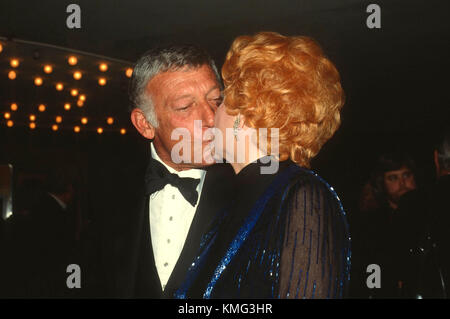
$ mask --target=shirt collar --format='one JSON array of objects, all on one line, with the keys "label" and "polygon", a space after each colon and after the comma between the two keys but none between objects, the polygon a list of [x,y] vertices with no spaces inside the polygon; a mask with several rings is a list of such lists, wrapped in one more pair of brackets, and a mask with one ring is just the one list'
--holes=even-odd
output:
[{"label": "shirt collar", "polygon": [[180,177],[187,177],[203,179],[205,175],[206,171],[202,169],[191,169],[180,171],[178,171],[168,165],[161,160],[157,153],[153,144],[154,143],[150,143],[151,151],[151,157],[155,160],[163,164],[170,173],[178,175]]}]

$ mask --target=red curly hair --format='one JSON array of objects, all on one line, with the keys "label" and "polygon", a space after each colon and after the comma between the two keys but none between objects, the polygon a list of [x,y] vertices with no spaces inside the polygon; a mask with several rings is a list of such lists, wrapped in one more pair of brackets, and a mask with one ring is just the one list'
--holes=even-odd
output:
[{"label": "red curly hair", "polygon": [[235,39],[227,55],[222,71],[225,87],[225,103],[228,114],[235,115],[239,113],[244,115],[246,125],[255,128],[279,128],[279,151],[280,161],[290,159],[299,165],[309,167],[311,159],[318,153],[325,142],[331,138],[340,125],[340,112],[345,100],[344,92],[341,86],[339,73],[333,64],[325,56],[318,44],[310,38],[301,36],[285,36],[272,32],[262,32],[252,36],[241,36]]}]

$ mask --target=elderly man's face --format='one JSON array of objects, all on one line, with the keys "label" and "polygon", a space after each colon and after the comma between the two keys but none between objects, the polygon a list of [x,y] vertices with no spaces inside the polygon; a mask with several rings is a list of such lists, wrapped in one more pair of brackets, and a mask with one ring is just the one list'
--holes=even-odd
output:
[{"label": "elderly man's face", "polygon": [[[214,126],[214,114],[222,100],[221,90],[214,73],[209,66],[205,65],[195,69],[190,69],[186,68],[178,71],[171,71],[160,73],[150,80],[147,86],[147,92],[151,97],[154,104],[159,126],[155,129],[154,146],[163,161],[177,169],[185,169],[195,167],[203,166],[207,164],[203,159],[201,164],[194,161],[194,152],[200,150],[194,150],[194,139],[197,138],[195,145],[201,145],[203,149],[207,148],[209,141],[203,141],[202,137],[205,131]],[[171,133],[178,128],[184,128],[188,130],[191,136],[191,158],[190,163],[174,164],[171,156],[172,147],[180,141],[178,140],[171,140]],[[194,135],[194,121],[201,120],[201,136]]]},{"label": "elderly man's face", "polygon": [[384,173],[384,182],[386,191],[390,201],[397,204],[401,196],[410,191],[416,189],[416,184],[414,175],[410,169],[406,167],[403,167],[398,170],[390,171]]}]

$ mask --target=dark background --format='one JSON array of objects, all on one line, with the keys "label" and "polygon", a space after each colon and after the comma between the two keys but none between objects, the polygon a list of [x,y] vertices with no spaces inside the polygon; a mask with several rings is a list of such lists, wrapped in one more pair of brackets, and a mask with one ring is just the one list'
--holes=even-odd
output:
[{"label": "dark background", "polygon": [[[81,111],[99,124],[107,114],[115,115],[117,127],[127,127],[127,134],[122,136],[112,129],[101,135],[96,134],[94,127],[76,136],[70,128],[59,130],[56,135],[46,126],[31,132],[23,119],[21,125],[7,128],[3,116],[13,99],[22,99],[29,109],[40,99],[47,99],[49,104],[48,114],[57,114],[53,109],[63,99],[32,85],[33,67],[41,65],[47,59],[62,67],[68,53],[54,50],[41,49],[41,58],[33,60],[34,48],[16,49],[15,54],[21,51],[22,66],[28,70],[24,81],[15,80],[14,85],[7,78],[9,63],[8,42],[2,41],[5,50],[0,55],[0,109],[2,113],[0,124],[0,162],[14,164],[16,171],[16,184],[21,177],[42,174],[60,162],[72,162],[78,165],[86,190],[90,188],[89,172],[118,156],[131,162],[142,159],[146,154],[147,142],[135,133],[129,123],[127,92],[127,80],[121,72],[151,46],[167,42],[191,42],[207,48],[220,67],[231,43],[236,36],[263,31],[274,31],[289,35],[306,35],[316,39],[339,70],[347,99],[342,114],[342,125],[336,134],[325,146],[313,164],[313,168],[336,188],[350,216],[376,156],[385,151],[401,149],[409,150],[418,163],[422,185],[432,183],[434,176],[432,157],[432,141],[441,126],[449,122],[449,64],[450,6],[447,0],[407,1],[316,0],[226,1],[221,0],[197,1],[78,0],[74,1],[0,1],[0,36],[41,42],[84,51],[126,61],[122,63],[112,63],[109,77],[111,85],[100,89],[95,83],[83,82],[90,104]],[[81,29],[67,29],[66,24],[66,6],[76,2],[81,8]],[[381,6],[381,29],[368,29],[366,8],[371,2]],[[95,65],[100,59],[85,58],[82,67],[87,81],[97,75]]]}]

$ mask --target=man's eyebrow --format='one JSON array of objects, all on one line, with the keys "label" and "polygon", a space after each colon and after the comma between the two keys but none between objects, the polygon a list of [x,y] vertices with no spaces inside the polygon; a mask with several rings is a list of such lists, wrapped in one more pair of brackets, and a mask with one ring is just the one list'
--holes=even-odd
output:
[{"label": "man's eyebrow", "polygon": [[191,94],[186,94],[181,96],[180,96],[174,99],[173,101],[176,101],[184,98],[188,98],[192,96]]},{"label": "man's eyebrow", "polygon": [[[182,95],[178,97],[177,97],[172,101],[176,101],[184,98],[188,98],[192,96],[191,94],[186,94]],[[220,87],[221,86],[217,85],[213,87],[206,93],[206,96],[210,94],[213,91],[217,89],[220,91]]]}]

